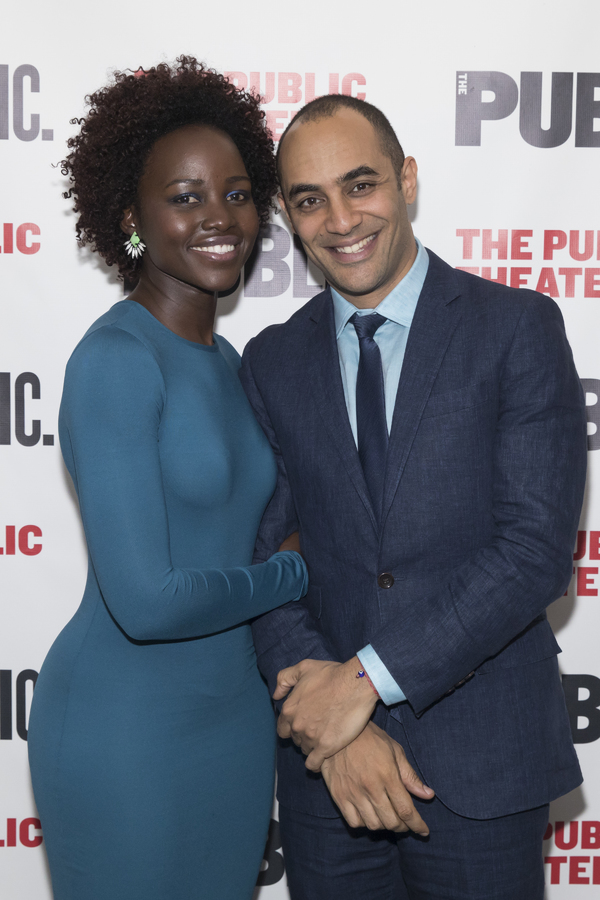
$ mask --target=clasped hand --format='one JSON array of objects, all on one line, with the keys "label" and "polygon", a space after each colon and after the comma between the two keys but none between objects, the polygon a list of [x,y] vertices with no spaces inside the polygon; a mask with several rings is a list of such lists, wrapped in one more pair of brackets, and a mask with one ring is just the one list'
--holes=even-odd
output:
[{"label": "clasped hand", "polygon": [[369,722],[363,732],[348,746],[332,757],[325,760],[321,771],[332,798],[349,825],[354,828],[367,826],[371,831],[384,829],[400,832],[411,830],[424,837],[429,834],[429,829],[415,807],[411,794],[425,800],[431,800],[435,794],[432,789],[424,785],[406,758],[403,748],[373,722]]},{"label": "clasped hand", "polygon": [[332,798],[351,827],[364,827],[402,832],[410,829],[423,836],[430,832],[416,809],[410,794],[428,800],[433,798],[435,791],[424,785],[407,760],[402,747],[370,720],[378,697],[365,678],[355,678],[361,663],[356,656],[346,664],[313,660],[305,660],[279,673],[274,699],[282,699],[291,691],[278,720],[278,734],[283,738],[291,737],[307,756],[306,767],[313,771],[321,771]]},{"label": "clasped hand", "polygon": [[279,672],[273,699],[280,700],[289,695],[283,706],[278,722],[277,730],[280,737],[291,738],[307,756],[306,767],[313,772],[320,771],[324,760],[346,747],[363,731],[371,716],[378,698],[366,678],[356,678],[357,673],[361,666],[359,659],[355,657],[346,663],[305,659],[296,665]]}]

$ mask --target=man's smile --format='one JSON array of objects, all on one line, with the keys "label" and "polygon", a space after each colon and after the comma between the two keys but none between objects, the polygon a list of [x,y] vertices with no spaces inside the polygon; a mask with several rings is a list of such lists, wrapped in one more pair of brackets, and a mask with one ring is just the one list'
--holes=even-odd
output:
[{"label": "man's smile", "polygon": [[376,241],[379,235],[379,231],[352,243],[339,244],[325,248],[341,262],[353,262],[361,260],[369,256],[374,249]]},{"label": "man's smile", "polygon": [[358,252],[377,236],[373,234],[349,246],[339,246],[335,247],[336,251],[341,253],[350,254],[354,254]]}]

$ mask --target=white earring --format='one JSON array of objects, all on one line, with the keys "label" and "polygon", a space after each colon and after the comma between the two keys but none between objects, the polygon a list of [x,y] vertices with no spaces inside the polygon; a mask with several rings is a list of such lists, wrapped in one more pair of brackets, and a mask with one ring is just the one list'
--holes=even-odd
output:
[{"label": "white earring", "polygon": [[141,240],[136,230],[132,234],[124,244],[127,254],[136,259],[141,256],[146,248],[146,245]]}]

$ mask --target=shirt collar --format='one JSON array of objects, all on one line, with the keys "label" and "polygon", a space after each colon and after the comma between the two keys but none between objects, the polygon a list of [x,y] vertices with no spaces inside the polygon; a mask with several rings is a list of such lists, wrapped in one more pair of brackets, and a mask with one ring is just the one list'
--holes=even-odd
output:
[{"label": "shirt collar", "polygon": [[[365,315],[375,312],[396,323],[410,328],[418,300],[428,270],[429,260],[427,252],[419,240],[415,238],[418,250],[416,258],[410,270],[406,275],[394,288],[375,309],[364,310]],[[334,315],[337,340],[351,317],[358,308],[341,296],[335,289],[331,288],[331,292],[334,308]]]}]

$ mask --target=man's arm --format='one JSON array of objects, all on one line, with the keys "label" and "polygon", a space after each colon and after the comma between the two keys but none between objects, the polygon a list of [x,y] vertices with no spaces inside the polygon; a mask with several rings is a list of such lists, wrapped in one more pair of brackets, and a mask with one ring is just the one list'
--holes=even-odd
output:
[{"label": "man's arm", "polygon": [[583,497],[587,457],[587,427],[584,396],[564,330],[561,312],[552,300],[531,294],[519,319],[500,379],[500,406],[493,451],[494,455],[492,511],[495,531],[492,541],[453,571],[443,588],[403,608],[402,618],[370,637],[372,646],[405,693],[415,712],[419,715],[485,661],[497,653],[532,623],[567,587],[572,574],[572,555]]},{"label": "man's arm", "polygon": [[[272,615],[262,616],[253,622],[252,629],[259,668],[268,683],[271,693],[275,692],[278,671],[305,658],[334,661],[335,655],[320,631],[316,622],[302,602],[295,602],[274,610]],[[251,366],[252,344],[251,340],[243,353],[240,379],[259,423],[268,439],[276,458],[278,475],[276,489],[264,513],[257,538],[254,562],[262,562],[272,555],[271,547],[278,549],[283,540],[298,529],[298,522],[285,467],[276,436],[259,390],[254,379]]]}]

